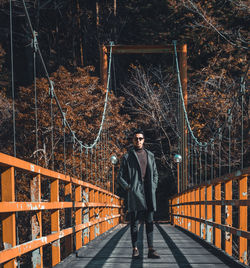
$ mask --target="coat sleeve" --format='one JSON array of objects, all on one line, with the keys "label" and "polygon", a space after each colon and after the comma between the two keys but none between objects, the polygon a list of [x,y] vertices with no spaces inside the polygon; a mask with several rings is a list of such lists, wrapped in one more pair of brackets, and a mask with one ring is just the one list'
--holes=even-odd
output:
[{"label": "coat sleeve", "polygon": [[158,180],[158,173],[156,164],[155,159],[154,157],[153,160],[153,180],[156,188],[157,188]]},{"label": "coat sleeve", "polygon": [[118,182],[125,191],[126,189],[126,191],[130,189],[129,176],[128,171],[127,160],[125,156],[122,159],[122,160],[119,171],[117,180]]}]

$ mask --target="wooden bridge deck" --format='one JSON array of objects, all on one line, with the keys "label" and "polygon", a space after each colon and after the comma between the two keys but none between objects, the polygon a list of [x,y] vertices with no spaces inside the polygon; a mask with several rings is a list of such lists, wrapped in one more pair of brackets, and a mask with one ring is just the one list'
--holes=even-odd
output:
[{"label": "wooden bridge deck", "polygon": [[234,264],[229,261],[220,254],[215,254],[216,251],[209,247],[205,247],[196,239],[194,239],[180,229],[174,227],[169,224],[156,224],[154,228],[154,247],[161,256],[161,258],[155,260],[147,258],[147,244],[144,225],[140,225],[139,232],[139,240],[138,247],[141,254],[141,258],[135,260],[130,257],[132,253],[130,235],[130,230],[128,225],[119,225],[114,229],[90,242],[89,244],[78,250],[77,254],[72,254],[62,262],[55,267],[59,268],[65,267],[74,268],[86,267],[89,268],[101,268],[99,267],[110,268],[145,267],[149,268],[186,267],[195,267],[199,268],[214,267],[218,268],[233,267],[237,267],[242,265]]}]

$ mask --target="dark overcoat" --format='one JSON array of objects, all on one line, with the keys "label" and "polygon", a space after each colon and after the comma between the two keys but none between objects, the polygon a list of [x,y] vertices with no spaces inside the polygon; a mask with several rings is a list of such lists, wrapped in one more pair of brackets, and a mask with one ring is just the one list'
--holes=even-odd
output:
[{"label": "dark overcoat", "polygon": [[147,166],[145,182],[146,180],[147,203],[146,201],[144,184],[142,178],[141,170],[138,157],[134,149],[133,149],[123,156],[120,167],[117,180],[123,189],[127,191],[128,195],[128,212],[134,211],[145,210],[149,210],[156,211],[156,190],[158,182],[158,174],[154,154],[151,152],[145,149],[147,156]]}]

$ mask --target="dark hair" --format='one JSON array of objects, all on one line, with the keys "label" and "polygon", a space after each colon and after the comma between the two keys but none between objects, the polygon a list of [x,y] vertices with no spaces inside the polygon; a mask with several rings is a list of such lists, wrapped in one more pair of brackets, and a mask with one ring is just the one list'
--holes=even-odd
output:
[{"label": "dark hair", "polygon": [[133,133],[133,137],[137,134],[142,134],[145,139],[144,131],[140,129],[136,129]]}]

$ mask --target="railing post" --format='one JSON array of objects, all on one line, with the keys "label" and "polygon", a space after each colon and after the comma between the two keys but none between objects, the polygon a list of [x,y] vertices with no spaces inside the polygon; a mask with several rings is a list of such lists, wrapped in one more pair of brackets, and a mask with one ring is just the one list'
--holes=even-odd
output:
[{"label": "railing post", "polygon": [[[189,219],[188,218],[184,218],[184,228],[188,230],[188,223]],[[187,216],[188,216],[188,205],[184,205],[184,215]],[[184,195],[184,201],[185,203],[188,202],[188,194],[190,193],[186,192]]]},{"label": "railing post", "polygon": [[[2,214],[2,237],[3,241],[4,249],[12,248],[12,247],[16,246],[16,219],[15,212],[11,212],[13,213],[6,213]],[[1,195],[2,201],[6,201],[13,202],[15,201],[15,182],[14,167],[10,167],[5,171],[1,174],[1,191],[2,191]],[[3,267],[6,268],[13,268],[17,266],[16,263],[16,259],[13,259],[5,263]]]},{"label": "railing post", "polygon": [[[181,204],[181,200],[180,193],[177,198],[177,204],[178,202],[177,210],[177,214],[180,215],[181,215],[181,207],[180,202]],[[179,215],[176,219],[176,224],[180,226],[181,226],[181,218]]]},{"label": "railing post", "polygon": [[[112,215],[111,214],[111,210],[110,206],[111,202],[111,198],[110,194],[107,195],[108,199],[108,216]],[[111,219],[107,222],[109,223],[108,227],[108,231],[111,227]]]},{"label": "railing post", "polygon": [[[99,195],[99,202],[103,204],[103,192],[100,192]],[[99,212],[100,218],[103,218],[103,211],[104,207],[102,206],[99,211],[101,212]],[[100,234],[104,233],[103,232],[103,222],[101,222],[100,225]]]},{"label": "railing post", "polygon": [[[114,203],[114,198],[112,194],[110,194],[110,205],[113,205]],[[110,216],[113,216],[114,214],[114,209],[112,206],[110,209]],[[114,227],[114,220],[112,217],[111,222],[111,228]]]},{"label": "railing post", "polygon": [[[65,255],[67,256],[73,252],[73,235],[71,234],[65,237]],[[72,208],[69,208],[65,209],[65,224],[66,228],[72,227]],[[72,183],[70,182],[65,185],[65,201],[68,202],[72,202]]]},{"label": "railing post", "polygon": [[[195,206],[193,203],[191,206],[191,217],[195,218]],[[191,222],[191,229],[192,233],[195,233],[195,220],[192,219]],[[191,202],[195,202],[195,189],[193,189],[191,193]]]},{"label": "railing post", "polygon": [[[248,241],[246,238],[240,237],[239,238],[239,260],[245,264],[246,265],[248,265],[247,248]],[[247,231],[248,225],[247,227],[248,217],[248,207],[246,206],[240,206],[239,209],[239,229],[243,231]],[[247,180],[247,176],[243,177],[244,178],[239,179],[239,199],[242,200],[247,200],[248,195]]]},{"label": "railing post", "polygon": [[[199,236],[200,236],[200,231],[201,227],[199,226],[201,226],[199,221],[200,217],[200,204],[196,204],[195,207],[195,218],[199,220],[196,220],[195,227],[195,234]],[[200,202],[200,188],[198,187],[195,191],[195,200],[196,202]]]},{"label": "railing post", "polygon": [[[52,243],[52,266],[54,266],[60,262],[60,238]],[[58,209],[51,211],[51,233],[55,233],[60,231],[59,213],[59,209]],[[59,202],[59,181],[60,180],[56,179],[52,181],[50,185],[51,187],[51,202]]]},{"label": "railing post", "polygon": [[[103,193],[103,201],[104,205],[103,210],[103,217],[106,218],[107,214],[107,207],[106,209],[107,203],[107,197],[106,193]],[[107,224],[106,219],[103,223],[103,232],[106,232],[107,230]]]},{"label": "railing post", "polygon": [[[42,237],[42,213],[41,211],[37,211],[32,217],[31,219],[32,239],[33,240]],[[33,177],[33,178],[30,183],[31,198],[31,202],[41,202],[41,177],[39,173],[37,176]],[[32,252],[32,266],[35,268],[42,268],[43,266],[43,248],[41,247]]]},{"label": "railing post", "polygon": [[[232,234],[229,232],[225,232],[225,249],[226,253],[232,256]],[[232,206],[230,205],[226,205],[225,208],[225,221],[226,225],[232,227]],[[225,182],[225,200],[232,200],[232,180]]]},{"label": "railing post", "polygon": [[[95,224],[95,237],[97,237],[99,233],[100,229],[99,231],[99,223]],[[95,191],[95,195],[94,198],[96,203],[99,203],[99,191]],[[99,207],[96,207],[95,210],[95,216],[94,218],[95,220],[99,218]]]},{"label": "railing post", "polygon": [[[83,211],[83,221],[84,223],[88,223],[89,221],[89,216],[90,218],[88,204],[89,200],[89,188],[85,188],[83,194],[84,192],[84,203],[87,204],[87,206]],[[89,227],[88,227],[83,230],[83,243],[84,245],[88,243],[89,241],[90,230]]]},{"label": "railing post", "polygon": [[[181,204],[180,202],[181,206],[181,215],[185,215],[184,205],[183,204],[185,201],[185,196],[182,192],[181,197]],[[181,227],[185,228],[185,218],[181,217]]]},{"label": "railing post", "polygon": [[[221,230],[219,228],[215,228],[215,245],[217,248],[221,248]],[[221,224],[221,205],[215,205],[215,223],[220,224]],[[215,185],[215,200],[217,201],[221,201],[221,183],[219,183]]]},{"label": "railing post", "polygon": [[[187,215],[188,217],[191,216],[191,207],[190,205],[186,205],[187,209],[186,208]],[[187,230],[190,231],[191,231],[191,220],[190,218],[187,218]],[[186,202],[190,202],[191,200],[191,194],[190,189],[187,193],[187,195]]]},{"label": "railing post", "polygon": [[[208,242],[213,243],[213,226],[207,224],[206,233],[206,238]],[[207,211],[206,220],[210,222],[213,222],[213,216],[212,209],[212,205],[207,204]],[[207,191],[206,200],[208,201],[212,201],[212,185],[208,185],[210,186],[207,186]]]},{"label": "railing post", "polygon": [[[82,222],[82,209],[81,207],[77,207],[76,209],[75,216],[75,224],[76,226],[81,224]],[[76,239],[76,250],[77,250],[82,247],[82,230],[78,231],[77,231],[75,235]],[[75,189],[75,201],[77,202],[81,202],[82,200],[82,187],[79,185],[77,185]]]},{"label": "railing post", "polygon": [[[200,226],[201,227],[200,230],[200,235],[205,241],[206,237],[206,225],[205,223],[201,223]],[[204,220],[206,219],[205,204],[201,204],[200,207],[200,218]],[[203,202],[205,202],[205,195],[206,187],[204,186],[202,186],[200,192],[200,200]]]},{"label": "railing post", "polygon": [[[91,241],[95,238],[94,225],[93,225],[91,226],[90,227],[90,231],[89,240]],[[94,209],[92,206],[89,210],[89,220],[90,222],[94,220]],[[94,201],[94,191],[95,190],[91,189],[89,191],[89,202],[93,203]]]}]

